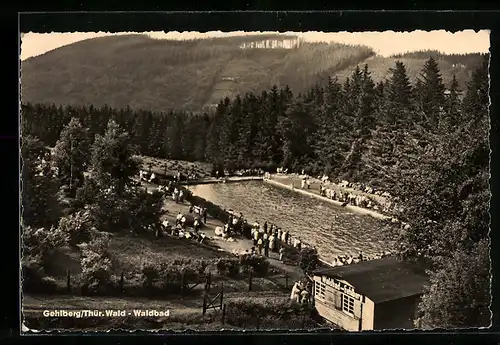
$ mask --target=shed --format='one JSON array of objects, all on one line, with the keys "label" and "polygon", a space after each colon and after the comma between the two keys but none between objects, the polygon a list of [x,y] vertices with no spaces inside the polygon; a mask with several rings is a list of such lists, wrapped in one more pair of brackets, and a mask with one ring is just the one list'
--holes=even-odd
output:
[{"label": "shed", "polygon": [[424,266],[404,261],[391,257],[367,261],[354,264],[323,269],[314,272],[314,303],[319,315],[338,326],[350,331],[396,329],[413,329],[416,316],[416,308],[420,300],[424,287],[429,282]]}]

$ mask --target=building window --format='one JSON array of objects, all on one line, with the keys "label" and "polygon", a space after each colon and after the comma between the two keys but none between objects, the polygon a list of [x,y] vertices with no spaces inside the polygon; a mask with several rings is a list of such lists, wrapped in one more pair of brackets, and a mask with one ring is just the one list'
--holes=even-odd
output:
[{"label": "building window", "polygon": [[326,285],[324,283],[316,282],[315,287],[315,295],[321,298],[325,298],[326,289]]},{"label": "building window", "polygon": [[342,310],[347,313],[353,315],[354,315],[354,298],[345,294],[342,294]]}]

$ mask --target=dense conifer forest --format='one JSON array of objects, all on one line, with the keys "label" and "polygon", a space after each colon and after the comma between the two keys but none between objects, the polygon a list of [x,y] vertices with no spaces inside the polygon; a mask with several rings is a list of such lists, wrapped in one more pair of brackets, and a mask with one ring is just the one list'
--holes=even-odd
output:
[{"label": "dense conifer forest", "polygon": [[[488,56],[483,56],[483,61],[462,90],[455,78],[444,84],[436,59],[432,57],[427,60],[416,82],[411,82],[404,64],[398,60],[390,69],[386,81],[374,82],[368,66],[358,66],[341,84],[334,76],[302,93],[294,93],[291,88],[274,86],[260,93],[248,93],[220,100],[214,113],[161,112],[103,107],[24,103],[21,112],[23,142],[32,142],[23,151],[24,171],[29,175],[31,159],[47,145],[63,152],[68,132],[86,133],[78,143],[78,152],[87,152],[90,146],[94,147],[90,161],[77,161],[83,156],[75,153],[71,161],[82,166],[93,165],[95,171],[114,177],[109,181],[96,175],[97,180],[105,186],[111,184],[122,194],[135,168],[132,152],[155,157],[211,162],[217,170],[259,167],[272,171],[281,166],[295,172],[305,171],[312,175],[326,174],[334,178],[359,181],[391,192],[400,207],[393,216],[412,225],[408,228],[388,231],[387,235],[396,239],[400,255],[411,260],[423,260],[431,265],[431,285],[420,306],[421,322],[429,327],[460,327],[485,326],[490,324],[489,198],[489,94]],[[24,177],[25,181],[36,180],[32,185],[40,189],[36,194],[29,188],[23,191],[23,198],[33,203],[25,205],[24,216],[33,217],[43,211],[47,220],[51,219],[51,192],[40,193],[41,190],[56,190],[53,180],[32,174]],[[118,174],[102,161],[109,160],[125,158]],[[84,184],[84,177],[71,175],[73,194]],[[59,171],[63,171],[69,156],[61,153]],[[32,200],[29,195],[45,195],[47,200]],[[115,156],[110,150],[117,142]],[[68,171],[59,174],[68,179]]]},{"label": "dense conifer forest", "polygon": [[[330,43],[297,41],[297,46],[284,48],[276,42],[294,42],[298,38],[291,35],[264,35],[186,40],[163,40],[153,39],[145,35],[119,35],[121,36],[96,38],[75,43],[23,61],[21,65],[21,84],[23,99],[32,103],[45,102],[60,104],[83,105],[92,104],[95,108],[107,105],[116,108],[148,109],[153,111],[180,110],[197,112],[213,109],[215,104],[225,97],[242,96],[248,92],[259,94],[264,90],[269,90],[275,83],[280,89],[286,85],[296,94],[305,91],[318,82],[326,82],[327,76],[336,75],[342,84],[358,65],[368,64],[375,82],[384,81],[388,75],[388,70],[398,59],[405,64],[410,81],[414,82],[428,57],[433,56],[438,63],[445,83],[449,85],[454,74],[462,90],[472,71],[479,65],[480,54],[446,55],[435,52],[415,52],[393,57],[378,56],[370,47]],[[274,42],[273,48],[240,48],[244,44],[259,43]]]}]

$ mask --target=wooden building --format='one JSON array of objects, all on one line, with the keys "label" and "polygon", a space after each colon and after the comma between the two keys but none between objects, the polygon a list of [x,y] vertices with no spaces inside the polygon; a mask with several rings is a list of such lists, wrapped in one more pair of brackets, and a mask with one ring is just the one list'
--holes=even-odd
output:
[{"label": "wooden building", "polygon": [[316,271],[313,278],[315,285],[313,295],[315,308],[324,319],[344,329],[351,331],[395,329],[413,329],[416,317],[416,307],[423,292],[423,288],[428,282],[428,278],[423,267],[390,257],[368,261],[354,264],[334,267]]}]

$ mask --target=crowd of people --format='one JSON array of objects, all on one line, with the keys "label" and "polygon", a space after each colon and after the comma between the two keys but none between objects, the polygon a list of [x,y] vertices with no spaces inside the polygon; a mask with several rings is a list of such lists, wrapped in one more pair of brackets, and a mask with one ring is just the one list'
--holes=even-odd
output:
[{"label": "crowd of people", "polygon": [[[230,215],[228,221],[222,226],[215,227],[215,235],[220,237],[230,242],[235,241],[233,236],[237,235],[250,235],[253,245],[251,249],[243,252],[233,251],[238,255],[259,255],[269,257],[271,253],[276,253],[281,261],[284,259],[286,248],[294,247],[297,251],[306,246],[299,237],[295,237],[290,234],[288,230],[283,230],[275,224],[271,224],[266,221],[262,224],[256,221],[250,227],[247,220],[244,218],[242,213],[236,215],[230,211]],[[250,234],[244,234],[245,228],[250,230]]]},{"label": "crowd of people", "polygon": [[330,266],[335,266],[333,267],[348,265],[358,263],[364,261],[369,261],[383,258],[392,255],[391,251],[386,251],[386,252],[370,256],[366,256],[361,253],[360,254],[356,256],[350,255],[342,255],[336,256],[332,262],[331,261]]},{"label": "crowd of people", "polygon": [[283,260],[285,245],[292,246],[300,250],[302,246],[301,238],[295,238],[291,236],[288,230],[283,230],[274,224],[268,224],[266,220],[262,225],[257,220],[252,227],[251,234],[253,242],[253,246],[258,251],[259,255],[265,254],[263,255],[269,258],[269,251],[279,254],[281,260]]},{"label": "crowd of people", "polygon": [[298,303],[305,304],[309,304],[311,301],[310,297],[311,295],[312,283],[308,280],[301,280],[295,282],[292,288],[290,299],[297,302]]},{"label": "crowd of people", "polygon": [[[343,207],[349,205],[385,212],[394,206],[390,199],[391,195],[387,192],[380,191],[360,183],[353,183],[345,180],[332,182],[327,175],[326,175],[316,177],[320,181],[319,192],[320,196],[341,202]],[[300,189],[306,190],[310,190],[314,179],[302,170],[300,176]],[[288,173],[288,169],[278,168],[276,173],[287,175]],[[382,202],[366,195],[369,194],[385,198]],[[268,179],[272,176],[267,173],[264,177]],[[296,188],[295,184],[292,182],[292,189]]]},{"label": "crowd of people", "polygon": [[193,223],[193,227],[191,228],[187,226],[187,221],[186,217],[180,213],[177,214],[175,225],[171,224],[167,219],[163,220],[161,230],[169,235],[190,240],[194,240],[201,243],[205,241],[207,237],[205,233],[199,231],[199,227],[200,223],[198,219],[195,219]]}]

